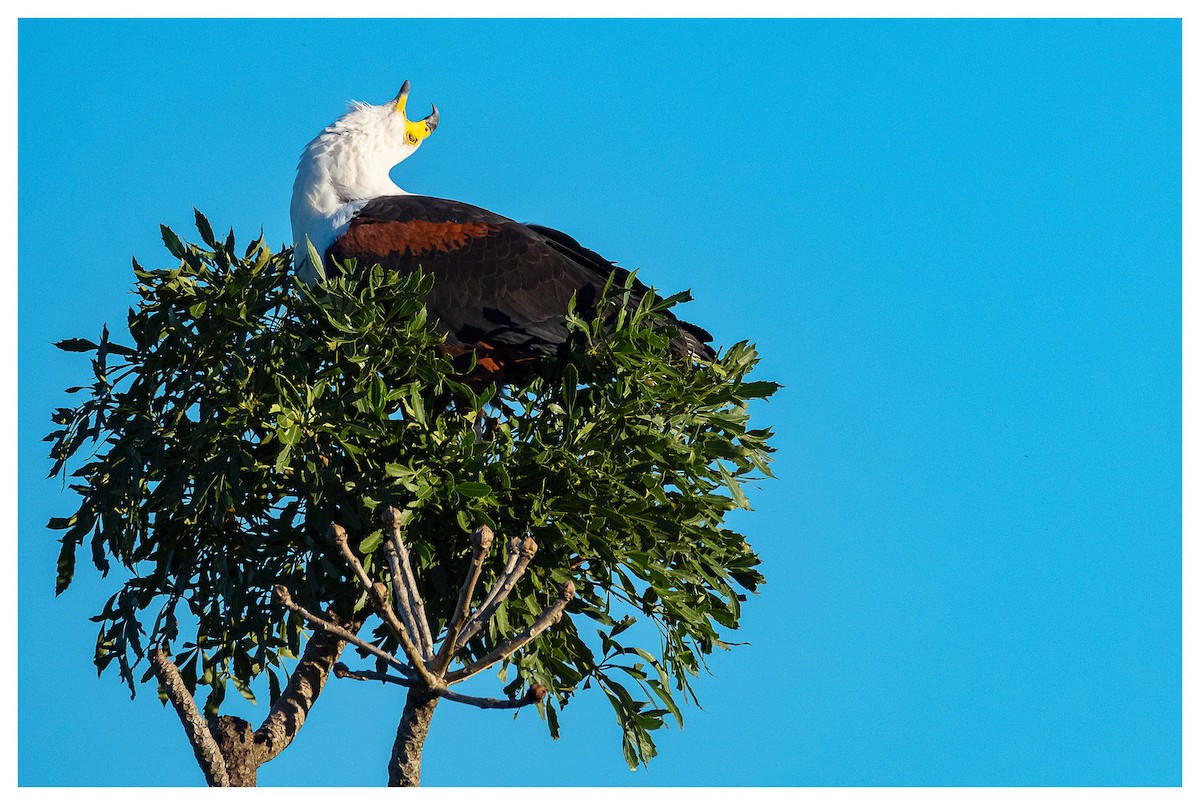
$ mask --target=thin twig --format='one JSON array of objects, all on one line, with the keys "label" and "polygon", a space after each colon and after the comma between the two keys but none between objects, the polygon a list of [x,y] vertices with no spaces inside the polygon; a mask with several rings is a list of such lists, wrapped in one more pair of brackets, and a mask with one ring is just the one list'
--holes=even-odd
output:
[{"label": "thin twig", "polygon": [[477,674],[509,656],[552,626],[560,619],[566,606],[574,598],[575,588],[573,583],[569,580],[559,586],[559,598],[543,611],[535,623],[507,643],[497,648],[481,659],[457,671],[447,674],[443,677],[449,685]]},{"label": "thin twig", "polygon": [[418,630],[418,635],[428,657],[432,656],[433,641],[425,611],[423,600],[416,582],[410,561],[409,553],[402,539],[401,513],[396,507],[391,506],[384,512],[383,520],[390,533],[390,544],[397,553],[415,624]]},{"label": "thin twig", "polygon": [[484,560],[493,543],[494,535],[491,529],[484,525],[474,529],[471,537],[473,548],[472,556],[466,577],[460,589],[458,599],[447,628],[447,633],[433,666],[438,673],[444,673],[455,655],[455,646],[461,629],[469,615],[471,600],[482,570]]},{"label": "thin twig", "polygon": [[334,543],[361,583],[365,586],[377,612],[384,622],[397,638],[412,667],[420,678],[432,687],[433,678],[424,665],[423,654],[413,643],[408,632],[400,622],[388,604],[385,585],[378,585],[371,580],[360,562],[349,547],[347,534],[344,528],[337,524],[332,524],[328,532],[328,537]]},{"label": "thin twig", "polygon": [[[448,700],[467,704],[484,709],[515,709],[542,701],[547,693],[546,687],[541,685],[532,685],[522,699],[502,699],[470,696],[457,693],[447,688],[443,687],[434,692],[439,696]],[[337,663],[332,671],[339,678],[348,678],[364,681],[377,681],[399,685],[409,688],[417,687],[416,683],[409,680],[384,673],[369,671],[351,671],[343,663]]]},{"label": "thin twig", "polygon": [[532,538],[522,540],[518,549],[516,545],[518,538],[514,538],[510,544],[510,559],[511,569],[496,582],[481,607],[472,614],[456,641],[456,650],[464,646],[488,621],[513,588],[536,553],[538,546]]},{"label": "thin twig", "polygon": [[[331,622],[312,614],[293,600],[287,587],[283,585],[275,585],[274,592],[277,599],[287,608],[296,613],[315,628],[325,631],[349,642],[375,656],[402,673],[410,676],[414,675],[414,671],[390,654]],[[436,686],[436,681],[430,687]],[[422,678],[423,683],[428,681]],[[427,670],[424,676],[428,676]]]}]

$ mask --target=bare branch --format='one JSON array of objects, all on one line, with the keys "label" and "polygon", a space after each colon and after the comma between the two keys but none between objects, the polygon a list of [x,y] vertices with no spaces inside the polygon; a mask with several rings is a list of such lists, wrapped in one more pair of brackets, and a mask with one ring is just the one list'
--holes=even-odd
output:
[{"label": "bare branch", "polygon": [[385,552],[392,581],[392,587],[393,591],[392,600],[399,617],[408,633],[415,639],[417,648],[421,651],[423,658],[428,656],[428,651],[424,644],[420,631],[412,613],[411,604],[411,598],[408,594],[405,579],[399,565],[395,551],[389,541],[385,545]]},{"label": "bare branch", "polygon": [[[391,655],[339,626],[309,612],[293,600],[286,586],[277,584],[274,588],[275,596],[285,607],[299,615],[315,628],[327,632],[359,647],[382,660],[389,665],[402,673],[410,676],[414,675],[414,670]],[[416,672],[427,684],[432,680],[431,688],[438,684],[437,680],[430,677],[429,672],[422,666],[420,670],[423,674]]]},{"label": "bare branch", "polygon": [[[464,695],[443,687],[433,692],[438,696],[448,700],[471,705],[483,709],[515,709],[542,701],[546,697],[547,687],[540,685],[532,685],[522,699],[502,699]],[[333,670],[337,678],[349,678],[364,681],[377,681],[399,685],[409,688],[418,686],[413,682],[397,676],[371,671],[351,671],[343,663],[338,663]]]},{"label": "bare branch", "polygon": [[471,616],[457,640],[455,651],[465,645],[467,641],[485,625],[516,584],[536,553],[538,546],[531,537],[521,541],[519,549],[515,550],[518,538],[514,538],[510,544],[510,562],[512,569],[499,579],[493,587],[483,605]]},{"label": "bare branch", "polygon": [[543,611],[536,622],[507,643],[497,648],[484,657],[461,669],[445,675],[446,684],[453,684],[481,672],[514,653],[556,623],[561,617],[566,606],[574,598],[575,586],[569,579],[560,586],[558,599]]},{"label": "bare branch", "polygon": [[209,786],[220,787],[230,787],[230,780],[225,760],[204,718],[183,681],[178,668],[161,648],[155,648],[149,653],[150,667],[177,712],[195,756]]},{"label": "bare branch", "polygon": [[487,607],[494,600],[507,577],[513,573],[519,559],[524,541],[520,536],[514,536],[507,542],[508,552],[508,558],[502,571],[477,610],[472,613],[471,620],[474,620],[479,611]]},{"label": "bare branch", "polygon": [[347,533],[343,527],[337,524],[332,524],[327,535],[340,552],[360,581],[366,588],[377,613],[397,638],[412,667],[420,677],[432,686],[431,677],[424,664],[424,654],[414,645],[409,632],[397,618],[395,613],[388,603],[386,586],[372,582],[362,565],[349,546]]},{"label": "bare branch", "polygon": [[373,583],[358,558],[349,547],[348,535],[344,527],[339,524],[333,523],[327,531],[326,537],[339,551],[355,575],[368,591],[372,589]]},{"label": "bare branch", "polygon": [[458,599],[447,629],[447,633],[433,666],[438,673],[444,673],[455,655],[455,648],[461,629],[469,615],[471,600],[483,567],[483,562],[493,543],[494,533],[486,526],[479,526],[472,534],[473,553],[466,578],[461,586]]},{"label": "bare branch", "polygon": [[408,594],[410,610],[416,626],[418,638],[424,649],[426,658],[432,658],[433,637],[430,632],[423,602],[412,568],[408,552],[402,537],[401,513],[396,507],[391,506],[383,513],[383,521],[389,532],[390,539],[387,547],[394,550],[398,558],[401,575],[396,574],[396,562],[389,551],[389,562],[393,570],[393,582],[402,581]]},{"label": "bare branch", "polygon": [[362,681],[377,681],[399,685],[406,688],[413,688],[424,689],[422,685],[410,679],[379,672],[369,671],[352,671],[343,663],[337,662],[332,670],[334,675],[339,679],[346,678]]}]

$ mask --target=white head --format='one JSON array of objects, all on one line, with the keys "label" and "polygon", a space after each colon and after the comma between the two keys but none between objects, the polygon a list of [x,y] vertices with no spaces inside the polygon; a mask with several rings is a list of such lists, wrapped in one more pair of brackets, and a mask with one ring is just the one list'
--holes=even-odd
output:
[{"label": "white head", "polygon": [[321,255],[345,228],[353,214],[367,201],[378,196],[405,193],[389,177],[390,169],[411,155],[438,125],[439,115],[435,105],[430,116],[420,120],[408,120],[406,109],[410,86],[407,80],[393,100],[379,106],[353,101],[347,112],[327,127],[305,147],[299,162],[291,203],[291,215],[297,270],[302,271],[301,262],[307,262],[306,237]]}]

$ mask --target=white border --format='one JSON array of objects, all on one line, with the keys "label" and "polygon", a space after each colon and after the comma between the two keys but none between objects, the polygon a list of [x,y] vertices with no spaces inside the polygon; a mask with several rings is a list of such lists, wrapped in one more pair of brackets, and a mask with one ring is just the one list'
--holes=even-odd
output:
[{"label": "white border", "polygon": [[[519,0],[503,3],[462,0],[451,5],[427,2],[419,5],[367,3],[356,9],[360,18],[401,16],[420,17],[527,17],[782,17],[843,18],[868,16],[892,18],[1083,17],[1183,18],[1183,130],[1185,153],[1195,127],[1191,123],[1191,88],[1196,86],[1191,51],[1195,42],[1181,2],[1052,1],[962,4],[947,2],[886,3],[849,0],[838,4],[801,2],[785,4],[768,0],[741,0],[736,5],[708,0],[684,3],[661,0],[609,0],[603,3],[551,2],[547,0]],[[1020,801],[1024,803],[1075,801],[1090,803],[1183,801],[1197,758],[1189,727],[1194,724],[1194,699],[1185,683],[1195,665],[1191,633],[1195,550],[1189,546],[1194,530],[1188,502],[1196,490],[1192,465],[1193,430],[1186,425],[1193,393],[1191,350],[1194,328],[1190,326],[1194,263],[1190,237],[1194,220],[1189,189],[1195,185],[1186,152],[1183,164],[1183,491],[1183,765],[1184,785],[1181,789],[1007,788],[804,789],[799,795],[812,804],[878,801],[913,803]],[[178,14],[160,3],[122,2],[104,3],[105,16],[128,17],[329,17],[333,5],[307,0],[285,3],[211,0],[201,8],[190,7]],[[0,375],[5,385],[0,401],[0,417],[6,424],[0,445],[1,455],[16,456],[17,296],[10,292],[1,300],[4,349],[0,351]],[[20,2],[8,36],[7,61],[11,81],[5,83],[2,97],[11,119],[6,130],[16,152],[17,17],[95,17],[96,5],[79,2]],[[576,805],[621,801],[656,802],[673,793],[670,789],[510,789],[494,789],[487,798],[499,803],[570,799]],[[168,796],[185,800],[213,795],[203,789],[137,789],[96,789],[90,796],[126,802]],[[16,264],[17,179],[16,160],[9,161],[3,174],[10,214],[0,217],[0,239],[11,245],[8,257]],[[16,695],[0,697],[13,751],[5,752],[4,777],[10,789],[16,788]],[[16,522],[16,462],[3,462],[0,502],[10,525]],[[322,789],[255,789],[255,798],[306,799],[322,796]],[[476,798],[481,790],[433,788],[408,792],[408,798]],[[796,789],[738,789],[736,796],[770,800],[795,799]],[[57,802],[78,790],[16,789],[23,800]],[[17,565],[5,562],[4,578],[10,612],[17,612]],[[0,665],[0,687],[14,692],[16,665],[15,656]],[[703,801],[729,796],[720,789],[679,789],[678,794]],[[13,620],[7,620],[7,644],[15,645]]]}]

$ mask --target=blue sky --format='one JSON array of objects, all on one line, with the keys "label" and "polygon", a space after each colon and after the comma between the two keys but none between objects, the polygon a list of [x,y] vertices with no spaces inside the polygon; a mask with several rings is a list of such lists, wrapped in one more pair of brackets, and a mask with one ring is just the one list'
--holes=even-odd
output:
[{"label": "blue sky", "polygon": [[[658,734],[660,757],[631,774],[608,703],[584,693],[563,714],[563,739],[552,743],[539,719],[442,704],[425,750],[427,785],[1180,785],[1181,777],[1181,27],[1179,21],[22,21],[19,25],[19,782],[23,785],[200,785],[202,780],[177,720],[146,685],[133,702],[113,674],[95,678],[93,615],[114,585],[84,566],[68,593],[53,598],[56,545],[44,522],[75,508],[44,458],[48,416],[89,368],[49,342],[122,327],[132,279],[128,258],[165,266],[159,223],[191,235],[192,206],[246,243],[262,228],[274,246],[290,241],[287,204],[299,149],[354,98],[380,103],[410,78],[414,110],[437,102],[443,124],[394,178],[409,191],[456,198],[563,230],[665,290],[693,289],[686,314],[726,344],[748,337],[764,354],[760,375],[786,386],[757,416],[778,431],[777,481],[764,484],[736,523],[763,557],[768,586],[745,606],[744,647],[716,657],[683,729]],[[402,701],[398,691],[346,681],[331,683],[294,745],[259,772],[262,785],[380,785]],[[265,706],[231,711],[258,722]]]}]

